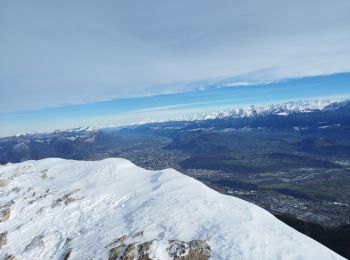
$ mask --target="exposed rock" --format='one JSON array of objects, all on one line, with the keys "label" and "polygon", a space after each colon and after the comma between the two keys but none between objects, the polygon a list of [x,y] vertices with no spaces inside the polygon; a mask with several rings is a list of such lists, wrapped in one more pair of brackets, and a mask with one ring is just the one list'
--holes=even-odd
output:
[{"label": "exposed rock", "polygon": [[36,214],[41,214],[43,212],[44,208],[43,207],[39,208],[36,212]]},{"label": "exposed rock", "polygon": [[65,203],[63,204],[67,205],[79,199],[73,198],[70,196],[72,195],[78,191],[80,190],[78,189],[75,190],[70,192],[66,194],[62,197],[54,201],[51,206],[53,208],[57,207],[61,205],[61,203]]},{"label": "exposed rock", "polygon": [[65,252],[63,256],[63,260],[68,260],[70,256],[72,251],[70,250],[66,252]]},{"label": "exposed rock", "polygon": [[123,236],[117,239],[115,243],[122,243],[129,237],[127,235],[123,235]]},{"label": "exposed rock", "polygon": [[16,187],[11,190],[12,191],[18,193],[21,189],[18,187]]},{"label": "exposed rock", "polygon": [[108,245],[105,247],[111,247],[112,245],[123,244],[124,241],[127,240],[128,236],[127,235],[123,235],[123,236],[119,238],[112,242]]},{"label": "exposed rock", "polygon": [[43,246],[44,242],[43,244],[43,238],[45,238],[41,235],[37,236],[25,247],[26,252],[28,250],[30,250],[34,248],[39,246]]},{"label": "exposed rock", "polygon": [[109,250],[109,258],[107,259],[112,260],[113,260],[117,259],[121,252],[124,246],[125,245],[118,245],[114,247]]},{"label": "exposed rock", "polygon": [[72,238],[68,237],[67,237],[65,241],[65,245],[69,244],[72,240]]},{"label": "exposed rock", "polygon": [[0,223],[3,222],[7,221],[9,219],[10,215],[10,207],[3,207],[5,208],[1,208],[0,213]]},{"label": "exposed rock", "polygon": [[69,197],[64,201],[65,205],[67,205],[77,200],[78,200],[78,199],[70,197]]},{"label": "exposed rock", "polygon": [[177,257],[176,255],[174,258],[174,260],[205,260],[209,259],[210,255],[210,248],[206,242],[202,240],[193,240],[188,243],[184,242],[185,243],[186,243],[188,247],[188,251],[185,255]]},{"label": "exposed rock", "polygon": [[9,181],[7,180],[0,180],[0,187],[6,187],[8,185]]},{"label": "exposed rock", "polygon": [[[46,193],[42,194],[35,198],[35,199],[28,202],[29,204],[33,204],[33,203],[38,201],[47,197],[47,195],[49,194]],[[41,210],[40,208],[37,212],[37,214],[39,210]],[[34,192],[33,197],[35,194]]]},{"label": "exposed rock", "polygon": [[7,236],[8,232],[6,231],[2,233],[0,233],[0,250],[5,244],[6,246],[7,240]]},{"label": "exposed rock", "polygon": [[[0,211],[11,210],[11,214],[6,222],[0,224],[0,232],[8,231],[6,245],[1,248],[0,259],[10,254],[20,259],[62,259],[66,256],[70,259],[87,259],[96,258],[150,260],[148,259],[204,260],[210,257],[217,259],[233,259],[237,256],[246,259],[258,259],[261,255],[268,259],[277,258],[287,251],[291,258],[313,259],[322,253],[322,259],[342,259],[331,251],[274,219],[269,213],[253,205],[216,193],[199,182],[190,179],[173,170],[147,172],[122,159],[109,159],[98,162],[80,162],[58,159],[46,159],[41,162],[28,162],[20,165],[29,164],[36,168],[24,171],[22,176],[14,180],[0,192],[5,194],[0,200]],[[48,174],[56,177],[54,182],[40,179],[41,170],[51,164]],[[47,197],[29,206],[28,202],[41,196],[49,187],[51,191]],[[6,177],[15,174],[19,166],[10,166],[5,174]],[[70,197],[81,199],[82,203],[75,202],[71,205],[65,206]],[[22,190],[17,194],[10,191],[16,186]],[[252,233],[257,236],[250,240],[244,239]],[[58,206],[52,210],[51,205],[57,200]],[[35,214],[40,208],[44,209],[40,215]],[[73,241],[65,243],[67,237],[71,237]],[[78,187],[82,190],[76,193],[72,192]],[[283,245],[274,242],[283,240]],[[194,240],[207,238],[208,241]],[[16,202],[10,206],[11,200]]]},{"label": "exposed rock", "polygon": [[46,193],[42,194],[36,199],[41,199],[46,198],[48,194]]},{"label": "exposed rock", "polygon": [[52,204],[51,207],[54,208],[58,207],[61,203],[62,201],[62,199],[57,199],[59,200],[55,200]]},{"label": "exposed rock", "polygon": [[108,245],[106,246],[109,247],[113,246],[109,251],[109,260],[113,260],[118,258],[118,257],[121,253],[125,247],[124,240],[125,242],[128,238],[128,236],[127,235],[123,235],[123,236],[117,239]]},{"label": "exposed rock", "polygon": [[49,176],[47,175],[48,169],[44,169],[46,170],[42,170],[41,173],[42,173],[41,176],[42,179],[45,179]]},{"label": "exposed rock", "polygon": [[64,242],[64,248],[63,253],[59,259],[64,260],[68,260],[72,254],[72,248],[70,247],[70,243],[72,240],[72,238],[68,237],[67,237]]},{"label": "exposed rock", "polygon": [[[138,242],[134,238],[139,238],[143,236],[143,232],[139,232],[129,238],[126,234],[115,241],[108,245],[107,247],[111,247],[109,251],[109,260],[113,260],[117,259],[124,260],[131,260],[135,259],[140,260],[151,260],[149,253],[150,249],[155,240]],[[156,241],[159,243],[164,243],[164,245],[168,245],[167,250],[170,257],[175,260],[205,260],[209,259],[210,255],[210,248],[205,241],[201,240],[193,240],[189,242],[182,241],[178,240],[170,240],[168,241]]]},{"label": "exposed rock", "polygon": [[168,248],[169,255],[173,257],[179,257],[185,255],[188,247],[187,243],[182,241],[174,240],[169,241],[170,244]]},{"label": "exposed rock", "polygon": [[149,242],[145,242],[139,245],[138,246],[138,258],[136,259],[141,260],[151,260],[150,256],[149,258],[149,254],[148,252],[152,243],[154,242],[152,241],[147,241]]},{"label": "exposed rock", "polygon": [[136,244],[132,243],[128,245],[125,250],[121,257],[121,260],[132,260],[134,259],[134,255],[133,253],[135,245]]}]

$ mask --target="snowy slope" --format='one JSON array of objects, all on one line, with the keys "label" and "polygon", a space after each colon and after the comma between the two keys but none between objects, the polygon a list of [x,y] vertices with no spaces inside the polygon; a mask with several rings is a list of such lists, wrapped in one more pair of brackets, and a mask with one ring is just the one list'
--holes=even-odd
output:
[{"label": "snowy slope", "polygon": [[[173,238],[182,241],[205,240],[210,248],[211,259],[344,259],[320,244],[285,225],[266,211],[254,205],[239,199],[221,194],[207,187],[201,183],[174,170],[168,169],[161,171],[148,171],[138,167],[125,159],[109,159],[93,162],[56,159],[47,159],[38,161],[28,161],[24,163],[0,166],[0,248],[0,260],[11,255],[18,259],[107,259],[114,241],[125,235],[130,238],[137,233],[132,242],[150,241],[149,256],[154,259],[170,259],[168,245]],[[138,254],[135,250],[130,253]]]}]

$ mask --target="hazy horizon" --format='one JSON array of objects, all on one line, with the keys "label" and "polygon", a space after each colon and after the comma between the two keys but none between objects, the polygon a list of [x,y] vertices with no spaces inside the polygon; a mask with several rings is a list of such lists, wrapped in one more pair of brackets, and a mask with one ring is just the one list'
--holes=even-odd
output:
[{"label": "hazy horizon", "polygon": [[152,119],[157,119],[230,108],[235,106],[298,99],[348,95],[350,91],[349,81],[350,65],[350,2],[345,0],[327,1],[296,1],[285,3],[275,0],[263,1],[252,0],[244,2],[238,1],[180,1],[172,2],[162,1],[140,2],[107,1],[103,4],[92,1],[69,1],[49,2],[41,0],[31,2],[15,0],[0,2],[0,33],[4,36],[0,44],[0,81],[1,91],[0,114],[0,135],[5,136],[21,132],[42,131],[88,125],[124,124]]}]

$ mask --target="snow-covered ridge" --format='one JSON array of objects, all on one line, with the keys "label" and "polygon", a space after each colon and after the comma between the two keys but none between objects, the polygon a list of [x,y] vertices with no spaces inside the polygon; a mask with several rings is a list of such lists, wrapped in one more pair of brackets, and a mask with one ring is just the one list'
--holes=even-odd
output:
[{"label": "snow-covered ridge", "polygon": [[93,132],[97,131],[102,128],[104,127],[96,126],[87,126],[85,127],[81,127],[69,129],[60,129],[55,131],[53,131],[58,133],[61,132],[72,132],[72,133],[84,131],[87,132]]},{"label": "snow-covered ridge", "polygon": [[18,138],[22,136],[33,135],[31,136],[45,133],[47,134],[50,133],[63,133],[61,132],[70,133],[89,132],[95,132],[106,127],[96,126],[88,126],[84,127],[80,127],[67,129],[58,129],[51,132],[36,132],[32,131],[27,133],[19,133],[14,136]]},{"label": "snow-covered ridge", "polygon": [[265,115],[277,115],[286,116],[292,113],[301,112],[303,113],[310,112],[317,110],[321,110],[333,103],[335,103],[335,100],[300,100],[298,101],[292,101],[280,104],[262,105],[254,105],[238,108],[233,109],[229,111],[224,111],[214,112],[202,114],[193,115],[186,117],[180,117],[173,120],[176,121],[190,121],[209,120],[223,118],[232,118],[253,117]]},{"label": "snow-covered ridge", "polygon": [[195,114],[187,116],[181,116],[173,118],[158,120],[146,120],[134,125],[139,125],[153,123],[158,123],[178,121],[194,121],[209,120],[227,118],[232,118],[255,117],[267,115],[275,115],[286,116],[293,113],[304,113],[316,111],[320,111],[324,109],[330,110],[334,110],[350,101],[348,100],[343,101],[334,99],[322,99],[318,100],[314,99],[312,100],[303,100],[291,101],[283,103],[278,104],[258,105],[253,105],[242,107],[240,107],[225,111],[215,111],[208,113]]},{"label": "snow-covered ridge", "polygon": [[[216,111],[208,113],[189,115],[191,116],[182,116],[173,118],[158,120],[146,120],[131,124],[123,125],[118,125],[118,124],[107,126],[88,126],[69,129],[61,129],[53,131],[53,133],[72,133],[89,132],[91,133],[96,132],[102,129],[120,128],[130,126],[135,126],[152,123],[158,123],[176,121],[191,121],[210,120],[224,118],[231,118],[254,117],[266,115],[277,115],[286,116],[293,113],[300,112],[311,112],[317,110],[321,110],[325,109],[330,110],[336,109],[350,101],[348,100],[343,101],[337,100],[323,99],[321,100],[302,100],[286,102],[286,103],[266,105],[254,105],[237,108],[227,111]],[[37,135],[43,133],[32,132],[27,133],[14,135],[18,138],[27,135]],[[51,132],[46,132],[47,134]]]},{"label": "snow-covered ridge", "polygon": [[58,159],[47,159],[38,161],[28,161],[23,163],[0,166],[0,259],[10,256],[20,259],[106,259],[120,256],[122,251],[130,256],[145,254],[152,259],[173,259],[174,254],[188,258],[191,249],[210,254],[210,259],[344,259],[335,253],[313,240],[287,226],[266,211],[252,204],[230,196],[223,195],[209,188],[200,182],[171,169],[159,171],[148,171],[138,167],[125,159],[108,159],[100,161],[77,161]]}]

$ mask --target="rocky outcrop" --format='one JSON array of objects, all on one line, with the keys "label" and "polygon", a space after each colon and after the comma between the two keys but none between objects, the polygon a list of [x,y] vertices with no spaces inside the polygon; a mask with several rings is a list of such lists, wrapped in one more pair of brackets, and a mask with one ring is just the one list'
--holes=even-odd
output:
[{"label": "rocky outcrop", "polygon": [[3,206],[5,207],[1,207],[0,210],[0,223],[3,222],[7,221],[9,219],[11,211],[9,206]]},{"label": "rocky outcrop", "polygon": [[109,260],[131,260],[135,259],[140,260],[152,260],[152,246],[155,242],[158,245],[163,244],[169,257],[175,260],[205,260],[209,259],[210,255],[210,248],[206,242],[202,240],[193,240],[188,242],[177,240],[156,240],[137,242],[141,238],[143,233],[140,232],[135,235],[131,237],[125,235],[117,239],[109,245]]},{"label": "rocky outcrop", "polygon": [[2,232],[4,233],[0,233],[0,250],[5,244],[6,246],[7,240],[7,236],[8,232]]},{"label": "rocky outcrop", "polygon": [[59,206],[63,203],[64,205],[68,205],[68,204],[73,202],[77,200],[79,200],[70,196],[72,196],[72,195],[78,191],[80,190],[78,189],[75,190],[70,192],[66,194],[62,197],[56,200],[52,203],[51,207],[54,208]]}]

